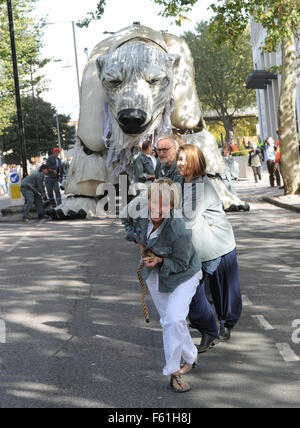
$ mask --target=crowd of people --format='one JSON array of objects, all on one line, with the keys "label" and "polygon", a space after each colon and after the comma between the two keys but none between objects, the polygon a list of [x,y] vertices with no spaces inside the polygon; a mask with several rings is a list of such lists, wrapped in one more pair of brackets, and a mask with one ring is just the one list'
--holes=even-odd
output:
[{"label": "crowd of people", "polygon": [[[223,209],[222,202],[206,174],[206,164],[204,156],[197,146],[183,143],[176,136],[166,136],[159,139],[155,153],[150,142],[142,146],[142,152],[135,161],[140,173],[134,176],[143,178],[143,190],[138,189],[136,198],[131,201],[121,214],[121,219],[126,231],[126,239],[137,243],[144,264],[142,276],[148,288],[160,317],[163,334],[163,341],[166,364],[163,369],[163,374],[170,377],[170,385],[173,390],[180,393],[189,391],[191,387],[182,377],[197,365],[198,355],[213,347],[220,341],[230,340],[232,330],[238,321],[242,311],[242,305],[235,240],[232,227]],[[188,317],[191,328],[197,329],[201,334],[201,343],[197,348],[192,339],[187,323]],[[206,296],[205,287],[208,280],[217,318]],[[141,165],[144,165],[147,172],[142,171]]]},{"label": "crowd of people", "polygon": [[[61,190],[61,183],[66,178],[72,158],[68,158],[63,161],[60,158],[60,148],[54,148],[52,154],[46,158],[40,157],[33,158],[31,162],[27,161],[27,175],[21,179],[21,184],[20,189],[25,201],[23,217],[24,222],[28,222],[30,211],[34,203],[40,219],[48,217],[47,211],[54,208],[62,203]],[[10,174],[17,173],[21,178],[23,173],[21,165],[2,165],[0,168],[0,193],[1,197],[6,197],[10,196]],[[48,206],[45,210],[43,201],[48,201]]]}]

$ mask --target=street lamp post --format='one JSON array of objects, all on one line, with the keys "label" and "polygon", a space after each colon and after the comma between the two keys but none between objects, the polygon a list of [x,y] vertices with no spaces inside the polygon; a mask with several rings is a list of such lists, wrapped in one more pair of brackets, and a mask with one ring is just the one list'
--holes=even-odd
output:
[{"label": "street lamp post", "polygon": [[57,133],[58,135],[58,142],[60,153],[62,149],[61,145],[60,130],[59,125],[58,114],[56,113],[52,116],[56,118]]},{"label": "street lamp post", "polygon": [[77,83],[78,89],[79,101],[80,103],[80,82],[79,75],[78,60],[77,53],[76,38],[75,29],[75,25],[74,21],[72,21],[73,39],[74,47],[75,61],[76,69]]},{"label": "street lamp post", "polygon": [[14,79],[15,91],[17,110],[18,126],[19,132],[20,146],[21,156],[23,171],[23,177],[28,176],[26,154],[25,135],[23,117],[21,103],[19,83],[18,66],[17,61],[15,41],[14,31],[13,14],[11,0],[7,0],[7,5],[9,25],[10,34],[11,48],[13,67]]}]

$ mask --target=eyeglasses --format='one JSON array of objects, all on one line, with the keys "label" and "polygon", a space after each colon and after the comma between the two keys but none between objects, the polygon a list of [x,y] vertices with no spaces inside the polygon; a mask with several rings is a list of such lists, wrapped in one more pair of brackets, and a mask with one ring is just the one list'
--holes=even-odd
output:
[{"label": "eyeglasses", "polygon": [[163,152],[161,153],[166,153],[173,147],[175,146],[173,144],[172,146],[168,148],[164,148],[158,149],[159,148],[156,149],[158,153]]}]

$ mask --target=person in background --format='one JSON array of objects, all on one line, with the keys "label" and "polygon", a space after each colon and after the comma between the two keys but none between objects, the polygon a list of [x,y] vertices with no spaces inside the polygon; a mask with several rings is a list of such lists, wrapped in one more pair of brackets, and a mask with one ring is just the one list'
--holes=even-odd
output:
[{"label": "person in background", "polygon": [[6,192],[6,176],[3,167],[0,167],[0,196],[3,197],[5,196]]},{"label": "person in background", "polygon": [[269,176],[270,187],[274,187],[275,182],[274,177],[275,174],[277,186],[279,186],[280,188],[281,183],[280,174],[278,169],[278,165],[276,165],[276,151],[274,143],[274,139],[271,137],[269,137],[266,142],[265,151],[265,158],[267,165]]},{"label": "person in background", "polygon": [[141,151],[138,155],[134,160],[134,183],[144,183],[155,180],[156,159],[152,156],[153,146],[151,141],[144,141],[141,146]]},{"label": "person in background", "polygon": [[39,219],[42,219],[46,214],[43,208],[43,199],[46,199],[44,184],[44,176],[49,172],[46,165],[41,165],[39,172],[34,172],[24,178],[21,183],[21,192],[25,199],[25,204],[24,208],[23,221],[28,223],[29,219],[29,213],[31,209],[33,204],[35,204],[38,213]]},{"label": "person in background", "polygon": [[237,196],[236,185],[237,182],[239,177],[239,165],[237,161],[231,156],[231,149],[229,145],[225,145],[222,150],[222,154],[223,160],[225,164],[225,169],[223,173],[222,172],[221,177],[224,183],[228,190],[236,196]]},{"label": "person in background", "polygon": [[[48,171],[45,181],[49,200],[53,208],[57,206],[61,205],[62,202],[60,190],[60,181],[63,176],[63,167],[60,159],[59,158],[60,152],[59,148],[53,148],[53,154],[49,156],[46,163]],[[53,196],[55,192],[55,197]]]},{"label": "person in background", "polygon": [[254,176],[255,184],[256,186],[258,183],[258,178],[261,182],[262,176],[262,151],[261,149],[257,147],[255,143],[253,143],[250,151],[249,152],[248,165],[252,168]]},{"label": "person in background", "polygon": [[161,136],[158,141],[156,150],[158,154],[159,162],[155,172],[156,178],[170,178],[173,182],[177,182],[181,180],[180,176],[177,169],[177,153],[178,143],[174,136]]}]

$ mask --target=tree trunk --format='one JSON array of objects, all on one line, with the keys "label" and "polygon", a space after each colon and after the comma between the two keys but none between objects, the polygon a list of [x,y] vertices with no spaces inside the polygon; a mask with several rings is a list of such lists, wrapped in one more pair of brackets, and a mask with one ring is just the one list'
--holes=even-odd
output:
[{"label": "tree trunk", "polygon": [[285,38],[282,42],[282,75],[281,90],[278,113],[278,122],[279,134],[280,152],[281,172],[284,182],[285,194],[295,194],[300,193],[300,165],[298,143],[297,138],[296,115],[296,97],[297,71],[295,45],[295,41],[293,37],[291,40]]},{"label": "tree trunk", "polygon": [[226,132],[225,141],[231,143],[236,143],[234,128],[232,118],[229,116],[223,116],[222,119],[223,125],[225,129]]}]

